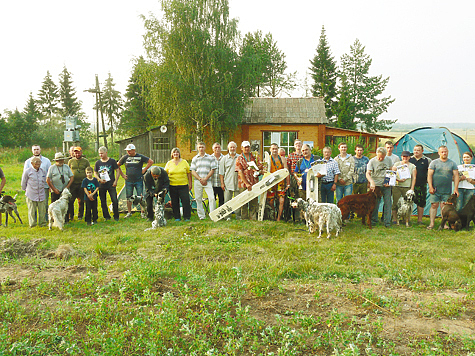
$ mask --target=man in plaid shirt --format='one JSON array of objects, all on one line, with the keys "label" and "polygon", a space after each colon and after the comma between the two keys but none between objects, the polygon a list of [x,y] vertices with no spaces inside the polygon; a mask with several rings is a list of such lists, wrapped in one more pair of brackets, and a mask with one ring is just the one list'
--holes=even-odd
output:
[{"label": "man in plaid shirt", "polygon": [[[217,196],[219,200],[219,205],[217,206],[222,206],[224,203],[224,191],[221,187],[220,175],[219,174],[219,169],[216,169],[212,177],[212,182],[214,194],[214,199],[215,201]],[[221,147],[220,143],[216,142],[215,142],[212,147],[213,151],[213,155],[211,156],[215,157],[215,158],[217,162],[217,166],[219,167],[220,160],[224,157],[221,152]]]},{"label": "man in plaid shirt", "polygon": [[192,160],[190,168],[191,173],[194,178],[194,190],[198,216],[201,220],[205,219],[205,212],[203,206],[203,190],[207,192],[209,203],[209,208],[210,212],[214,211],[216,207],[214,196],[213,186],[211,181],[214,171],[218,169],[217,162],[214,156],[210,155],[205,152],[206,146],[202,141],[197,144],[197,149],[198,153]]},{"label": "man in plaid shirt", "polygon": [[322,151],[323,153],[323,157],[322,161],[326,163],[327,174],[324,176],[317,172],[317,177],[322,179],[321,189],[321,193],[322,203],[334,203],[334,193],[336,189],[336,183],[340,174],[340,172],[338,164],[331,156],[332,151],[330,147],[324,147]]},{"label": "man in plaid shirt", "polygon": [[290,153],[287,158],[287,166],[290,172],[294,172],[295,170],[296,163],[297,163],[299,159],[303,157],[302,150],[302,141],[298,139],[297,138],[294,142],[294,144],[295,152]]}]

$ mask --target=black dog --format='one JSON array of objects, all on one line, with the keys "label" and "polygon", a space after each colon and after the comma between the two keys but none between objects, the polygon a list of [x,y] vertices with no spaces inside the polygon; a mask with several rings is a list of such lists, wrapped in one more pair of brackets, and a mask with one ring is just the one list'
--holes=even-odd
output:
[{"label": "black dog", "polygon": [[16,194],[14,198],[9,195],[1,195],[0,198],[0,214],[5,212],[6,219],[5,226],[8,226],[8,218],[9,214],[13,219],[15,223],[17,221],[16,220],[12,213],[13,212],[15,213],[19,220],[21,224],[23,224],[18,211],[16,203]]},{"label": "black dog", "polygon": [[462,223],[462,227],[467,229],[468,231],[471,220],[475,223],[475,195],[472,195],[472,196],[464,207],[460,210],[457,213]]}]

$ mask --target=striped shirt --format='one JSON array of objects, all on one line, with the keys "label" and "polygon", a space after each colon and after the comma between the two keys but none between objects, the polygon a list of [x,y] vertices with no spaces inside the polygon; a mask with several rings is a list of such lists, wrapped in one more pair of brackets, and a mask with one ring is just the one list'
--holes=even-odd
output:
[{"label": "striped shirt", "polygon": [[[204,157],[199,155],[199,154],[194,157],[193,157],[190,168],[191,171],[195,171],[198,174],[200,178],[205,178],[209,173],[212,169],[217,170],[218,166],[217,165],[217,161],[215,157],[211,155],[205,153]],[[211,176],[208,180],[208,182],[211,178]]]},{"label": "striped shirt", "polygon": [[221,160],[224,156],[221,154],[219,158],[215,158],[217,157],[213,154],[214,155],[210,155],[216,159],[217,168],[216,168],[212,177],[212,183],[213,187],[221,187],[221,184],[219,174],[219,170],[218,168]]}]

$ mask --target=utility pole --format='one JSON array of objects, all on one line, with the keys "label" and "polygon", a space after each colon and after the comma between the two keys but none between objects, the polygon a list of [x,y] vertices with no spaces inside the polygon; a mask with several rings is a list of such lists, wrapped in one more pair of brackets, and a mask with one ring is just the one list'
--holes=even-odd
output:
[{"label": "utility pole", "polygon": [[[95,88],[91,89],[84,90],[84,92],[94,93],[96,96],[96,141],[95,146],[96,144],[95,150],[97,151],[99,147],[100,142],[99,144],[100,137],[103,137],[104,146],[107,148],[108,147],[107,142],[107,135],[105,131],[105,124],[103,116],[102,108],[101,93],[99,83],[98,76],[96,73],[96,84]],[[98,133],[100,132],[99,117],[99,112],[100,110],[102,125],[102,134]]]}]

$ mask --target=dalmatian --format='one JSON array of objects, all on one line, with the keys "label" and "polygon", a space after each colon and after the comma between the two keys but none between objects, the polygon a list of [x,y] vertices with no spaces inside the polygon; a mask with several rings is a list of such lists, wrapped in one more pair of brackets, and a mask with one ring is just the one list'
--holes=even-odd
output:
[{"label": "dalmatian", "polygon": [[335,230],[335,236],[337,238],[342,228],[342,217],[340,209],[335,204],[325,203],[318,203],[312,199],[304,200],[299,198],[291,204],[294,208],[298,208],[303,211],[309,233],[315,233],[318,226],[319,234],[317,238],[321,238],[322,231],[325,225],[326,227],[328,239],[331,235],[331,231]]},{"label": "dalmatian", "polygon": [[166,226],[167,222],[165,215],[164,203],[166,194],[167,193],[166,189],[163,189],[157,196],[156,203],[154,207],[154,214],[155,218],[153,222],[152,223],[152,227],[145,230],[146,231],[156,229],[159,227],[163,227]]}]

